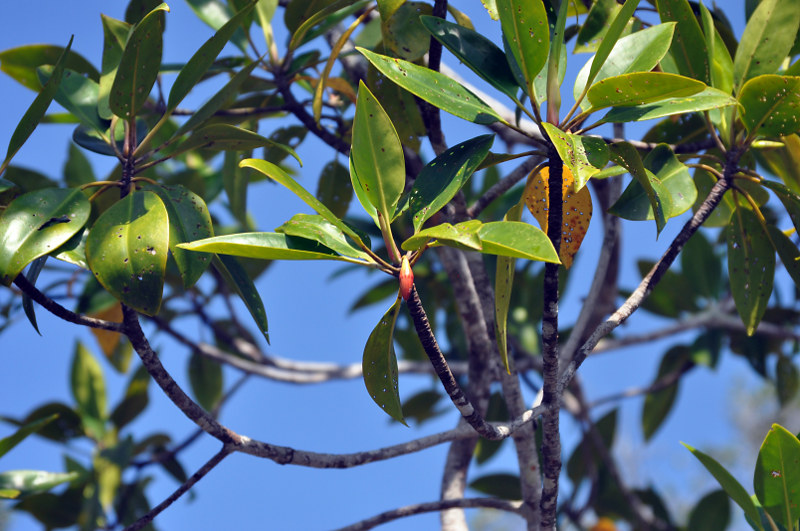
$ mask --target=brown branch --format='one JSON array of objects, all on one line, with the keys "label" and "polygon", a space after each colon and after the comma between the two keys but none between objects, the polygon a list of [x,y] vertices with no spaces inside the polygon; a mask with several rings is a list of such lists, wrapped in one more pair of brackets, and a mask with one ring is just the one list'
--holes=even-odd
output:
[{"label": "brown branch", "polygon": [[182,484],[168,497],[131,525],[125,528],[125,531],[137,531],[148,525],[153,519],[167,508],[185,493],[225,458],[232,453],[233,450],[225,446],[207,462],[196,472]]},{"label": "brown branch", "polygon": [[[415,97],[427,134],[434,152],[438,155],[444,152],[447,148],[442,129],[439,108],[419,98]],[[431,35],[430,40],[428,56],[428,69],[438,72],[440,68],[442,52],[442,44]],[[435,0],[432,14],[434,17],[445,18],[447,11],[447,0]]]},{"label": "brown branch", "polygon": [[310,131],[331,147],[344,155],[348,155],[351,147],[339,137],[322,127],[314,120],[313,116],[308,113],[303,105],[299,103],[292,93],[290,85],[288,81],[277,75],[276,80],[277,87],[284,99],[286,110],[291,113]]},{"label": "brown branch", "polygon": [[435,512],[455,508],[489,508],[513,513],[520,514],[519,503],[495,498],[461,498],[463,499],[445,500],[411,505],[385,512],[352,525],[341,528],[337,531],[361,531],[371,529],[377,526],[394,520],[428,512]]},{"label": "brown branch", "polygon": [[60,318],[68,322],[92,328],[101,329],[116,332],[123,332],[123,324],[90,317],[75,313],[62,306],[38,290],[24,275],[20,274],[13,281],[20,289],[24,293],[51,313]]}]

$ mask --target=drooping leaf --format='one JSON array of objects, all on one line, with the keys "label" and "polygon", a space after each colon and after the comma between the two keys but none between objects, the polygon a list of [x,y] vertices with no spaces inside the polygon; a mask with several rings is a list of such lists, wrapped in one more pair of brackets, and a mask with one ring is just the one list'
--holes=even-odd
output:
[{"label": "drooping leaf", "polygon": [[609,107],[642,105],[659,102],[671,98],[677,98],[689,96],[703,91],[707,87],[701,82],[687,77],[661,72],[634,72],[604,79],[596,83],[589,89],[587,96],[593,111]]},{"label": "drooping leaf", "polygon": [[13,132],[9,142],[5,159],[0,167],[1,175],[13,157],[31,135],[44,116],[57,91],[64,72],[68,55],[72,42],[72,37],[69,43],[62,52],[55,64],[52,74],[23,116]]},{"label": "drooping leaf", "polygon": [[[23,310],[30,323],[39,335],[41,336],[38,326],[34,308],[33,301],[27,293],[22,293],[22,304]],[[31,285],[35,285],[39,275],[41,272],[48,257],[45,255],[33,261],[25,276],[28,281]]]},{"label": "drooping leaf", "polygon": [[[495,278],[495,329],[498,349],[506,371],[510,374],[510,366],[508,358],[508,343],[507,339],[508,315],[512,295],[515,271],[516,259],[511,257],[498,256]],[[504,221],[520,221],[524,204],[520,201],[508,211],[504,217]]]},{"label": "drooping leaf", "polygon": [[398,373],[397,362],[393,342],[393,333],[401,305],[401,299],[398,298],[392,306],[383,316],[370,335],[365,346],[362,362],[363,377],[369,395],[389,416],[406,425],[398,392]]},{"label": "drooping leaf", "polygon": [[188,368],[189,379],[193,393],[198,403],[208,411],[212,411],[219,402],[222,397],[223,391],[223,377],[222,368],[220,364],[195,352],[190,358]]},{"label": "drooping leaf", "polygon": [[481,253],[555,263],[559,263],[559,258],[551,242],[547,237],[546,233],[532,225],[523,222],[509,221],[498,221],[483,224],[478,231],[482,247]]},{"label": "drooping leaf", "polygon": [[54,420],[59,416],[56,413],[47,417],[36,420],[25,424],[17,429],[17,431],[11,435],[0,439],[0,458],[7,453],[31,434],[35,433]]},{"label": "drooping leaf", "polygon": [[71,391],[77,407],[77,411],[81,418],[85,427],[96,437],[101,435],[104,431],[103,424],[107,417],[107,403],[105,382],[102,370],[98,362],[88,349],[82,343],[76,342],[70,374]]},{"label": "drooping leaf", "polygon": [[773,424],[762,444],[758,456],[754,473],[754,485],[755,493],[761,505],[774,520],[789,529],[795,526],[800,516],[800,471],[798,464],[800,460],[800,442],[797,437],[778,424]]},{"label": "drooping leaf", "polygon": [[109,417],[114,426],[119,430],[130,423],[144,411],[149,403],[148,390],[149,383],[152,379],[144,366],[140,366],[132,375],[130,379],[123,398],[112,411]]},{"label": "drooping leaf", "polygon": [[138,191],[128,195],[113,205],[100,216],[91,228],[86,243],[86,254],[90,268],[99,282],[120,301],[146,315],[156,315],[160,307],[168,252],[170,227],[167,209],[157,194],[147,191]]},{"label": "drooping leaf", "polygon": [[488,124],[498,121],[503,121],[498,113],[474,94],[460,84],[445,75],[400,59],[392,59],[361,48],[357,48],[378,70],[391,80],[410,92],[437,107],[456,116],[478,124]]},{"label": "drooping leaf", "polygon": [[744,511],[746,517],[753,521],[759,521],[758,512],[754,503],[750,496],[741,484],[720,464],[712,457],[682,442],[683,446],[687,448],[703,465],[714,477],[730,498],[740,506]]},{"label": "drooping leaf", "polygon": [[699,500],[690,513],[686,531],[702,531],[718,527],[721,529],[727,529],[730,522],[730,499],[726,493],[722,490],[715,490],[705,496]]},{"label": "drooping leaf", "polygon": [[234,31],[240,27],[242,22],[251,12],[254,4],[249,2],[245,7],[228,20],[218,31],[199,48],[180,71],[171,88],[168,99],[166,112],[171,113],[190,91],[202,78],[216,59],[218,55],[233,35]]},{"label": "drooping leaf", "polygon": [[[589,190],[585,186],[576,192],[574,180],[572,173],[567,166],[563,166],[562,175],[562,225],[559,257],[563,265],[567,268],[571,267],[574,257],[577,253],[588,230],[592,214],[592,202]],[[545,167],[537,173],[530,176],[523,193],[523,198],[528,208],[539,223],[544,234],[548,232],[548,212],[550,207],[549,192],[549,168]]]},{"label": "drooping leaf", "polygon": [[361,80],[359,87],[359,93],[353,127],[351,157],[360,182],[370,202],[385,219],[390,220],[394,219],[395,209],[405,186],[405,165],[402,146],[394,126],[383,108]]},{"label": "drooping leaf", "polygon": [[548,19],[544,4],[541,0],[497,0],[497,7],[504,36],[509,45],[509,49],[524,78],[528,94],[532,96],[534,92],[532,87],[535,78],[547,62],[550,45],[550,36]]},{"label": "drooping leaf", "polygon": [[644,164],[635,148],[627,142],[620,142],[610,146],[612,160],[619,165],[626,168],[629,172],[642,186],[650,202],[657,228],[657,233],[661,232],[672,209],[671,196],[666,188],[656,176],[645,168]]},{"label": "drooping leaf", "polygon": [[796,230],[800,233],[800,194],[796,193],[786,186],[776,182],[767,180],[763,180],[761,183],[764,187],[768,188],[776,195],[783,205],[789,215]]},{"label": "drooping leaf", "polygon": [[261,232],[251,232],[218,236],[178,245],[182,249],[194,251],[208,252],[266,260],[338,260],[353,261],[316,242],[302,238],[294,237],[279,233]]},{"label": "drooping leaf", "polygon": [[800,285],[800,251],[790,238],[779,229],[773,225],[768,225],[767,230],[770,237],[770,240],[780,259],[796,286]]},{"label": "drooping leaf", "polygon": [[[643,161],[645,168],[653,174],[663,185],[664,189],[670,196],[671,209],[666,214],[667,219],[680,215],[691,208],[697,198],[697,189],[687,167],[680,161],[666,144],[659,144],[656,148],[650,151]],[[633,220],[654,220],[653,210],[650,200],[641,183],[637,180],[633,180],[609,211],[623,218]]]},{"label": "drooping leaf", "polygon": [[[292,9],[286,9],[284,19],[286,26],[292,34],[288,47],[289,50],[294,50],[306,41],[307,37],[313,28],[338,11],[344,10],[353,4],[356,4],[357,0],[340,0],[336,1],[328,0],[315,0],[311,2],[292,2]],[[367,2],[359,2],[359,5],[365,4]]]},{"label": "drooping leaf", "polygon": [[685,244],[680,254],[681,270],[691,285],[694,292],[701,296],[711,299],[717,297],[721,284],[722,269],[720,258],[716,255],[712,246],[702,232],[698,230]]},{"label": "drooping leaf", "polygon": [[297,214],[288,221],[276,229],[276,232],[315,241],[332,250],[344,256],[348,256],[365,260],[370,260],[369,256],[364,252],[356,248],[347,241],[343,232],[320,215]]},{"label": "drooping leaf", "polygon": [[496,474],[491,474],[480,477],[472,481],[469,485],[470,488],[491,496],[503,499],[512,500],[521,500],[522,496],[519,476],[511,474],[505,474],[500,473]]},{"label": "drooping leaf", "polygon": [[[482,135],[448,149],[425,166],[417,177],[409,194],[409,208],[413,221],[414,229],[417,233],[426,221],[448,203],[457,193],[487,155],[494,139],[494,135]],[[362,174],[359,170],[359,180]]]},{"label": "drooping leaf", "polygon": [[[265,175],[286,187],[328,221],[357,243],[363,243],[361,237],[346,224],[318,199],[300,185],[289,175],[278,166],[267,161],[254,159],[246,159],[240,162],[240,166],[244,168],[251,168]],[[360,191],[353,185],[357,195]]]},{"label": "drooping leaf", "polygon": [[705,88],[704,90],[689,96],[670,98],[654,103],[639,105],[619,107],[614,107],[603,117],[602,122],[621,123],[654,119],[680,114],[691,113],[724,108],[734,105],[738,102],[728,94],[713,88]]},{"label": "drooping leaf", "polygon": [[748,22],[736,51],[733,66],[733,76],[736,87],[742,87],[748,80],[763,74],[774,74],[791,50],[800,26],[800,14],[793,2],[787,2],[780,0],[762,0]]},{"label": "drooping leaf", "polygon": [[[652,70],[668,51],[674,30],[674,23],[657,25],[621,38],[616,43],[613,48],[592,77],[592,73],[595,69],[594,64],[599,61],[597,55],[582,68],[578,74],[574,85],[573,94],[577,98],[587,86],[591,86],[594,82],[611,77],[634,72],[646,72]],[[580,107],[584,110],[589,108],[589,101],[583,100]]]},{"label": "drooping leaf", "polygon": [[452,23],[441,18],[429,16],[421,16],[420,20],[427,30],[454,55],[483,79],[502,92],[511,97],[515,97],[519,89],[515,78],[508,65],[503,51],[492,42],[477,31]]},{"label": "drooping leaf", "polygon": [[262,300],[253,282],[248,275],[244,268],[235,257],[222,254],[214,256],[212,263],[217,270],[227,282],[228,286],[233,288],[239,295],[242,300],[269,344],[268,325],[266,311]]},{"label": "drooping leaf", "polygon": [[731,289],[738,312],[747,330],[747,335],[752,335],[762,318],[772,291],[775,263],[775,253],[755,213],[745,208],[737,208],[726,231],[728,244],[728,267]]},{"label": "drooping leaf", "polygon": [[78,189],[61,189],[50,188],[26,193],[11,202],[0,217],[0,282],[8,286],[24,268],[35,259],[54,251],[66,242],[84,226],[89,217],[91,206],[83,193]]},{"label": "drooping leaf", "polygon": [[783,407],[787,406],[795,398],[800,387],[800,373],[793,360],[789,356],[780,355],[775,369],[776,377],[776,391],[779,403]]},{"label": "drooping leaf", "polygon": [[[679,378],[673,383],[666,387],[650,393],[646,395],[641,417],[643,434],[645,441],[650,440],[666,419],[674,404],[678,392]],[[674,373],[680,370],[690,357],[690,349],[685,346],[677,346],[668,350],[664,355],[661,360],[655,381]]]},{"label": "drooping leaf", "polygon": [[756,132],[761,135],[771,137],[787,136],[800,130],[800,121],[797,114],[797,107],[800,103],[800,77],[795,77],[772,75],[762,75],[748,80],[740,90],[739,101],[742,110],[741,115],[742,120],[752,135]]},{"label": "drooping leaf", "polygon": [[656,6],[662,22],[677,22],[671,49],[671,56],[677,66],[678,72],[705,83],[710,83],[710,70],[704,36],[693,10],[687,0],[656,0]]},{"label": "drooping leaf", "polygon": [[471,220],[453,225],[445,223],[424,229],[404,241],[402,245],[402,250],[418,250],[427,244],[431,247],[438,245],[443,245],[468,250],[474,250],[481,251],[483,248],[478,232],[482,224],[479,220]]},{"label": "drooping leaf", "polygon": [[344,166],[335,160],[324,166],[321,172],[317,187],[316,198],[320,200],[331,212],[336,217],[341,219],[346,215],[353,195],[353,189],[350,182],[350,174]]},{"label": "drooping leaf", "polygon": [[542,123],[543,126],[565,165],[569,168],[571,175],[575,176],[574,181],[574,189],[579,190],[583,188],[590,178],[598,173],[605,167],[609,160],[609,152],[606,142],[601,138],[577,135],[565,132],[550,123]]},{"label": "drooping leaf", "polygon": [[174,186],[154,186],[147,189],[159,195],[167,211],[169,222],[169,247],[182,278],[184,286],[187,289],[196,283],[211,263],[211,255],[206,253],[187,252],[176,245],[213,236],[213,226],[205,201],[200,197],[181,185]]},{"label": "drooping leaf", "polygon": [[144,103],[149,98],[150,92],[157,78],[161,64],[162,48],[162,36],[164,28],[164,11],[169,11],[169,7],[162,3],[145,16],[133,29],[127,41],[109,93],[109,105],[112,112],[117,116],[125,120],[133,120]]}]

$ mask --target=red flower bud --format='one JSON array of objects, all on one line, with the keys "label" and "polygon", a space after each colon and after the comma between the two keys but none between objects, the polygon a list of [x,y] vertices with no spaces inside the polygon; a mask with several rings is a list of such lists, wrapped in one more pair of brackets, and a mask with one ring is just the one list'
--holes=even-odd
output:
[{"label": "red flower bud", "polygon": [[408,300],[414,281],[414,276],[408,260],[405,256],[402,258],[401,269],[399,275],[400,293],[404,300]]}]

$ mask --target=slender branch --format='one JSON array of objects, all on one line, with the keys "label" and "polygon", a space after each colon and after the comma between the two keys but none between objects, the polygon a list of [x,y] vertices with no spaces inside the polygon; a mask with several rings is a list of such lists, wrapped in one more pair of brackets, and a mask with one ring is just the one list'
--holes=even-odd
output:
[{"label": "slender branch", "polygon": [[276,75],[276,81],[277,87],[284,99],[286,109],[294,115],[306,128],[317,136],[328,145],[345,155],[349,154],[350,146],[339,137],[317,124],[312,115],[307,112],[303,105],[299,103],[292,93],[289,83],[284,79]]},{"label": "slender branch", "polygon": [[125,528],[125,531],[137,531],[148,525],[153,519],[167,508],[178,499],[224,459],[234,451],[230,448],[225,446],[208,461],[196,472],[182,484],[168,497],[131,525]]},{"label": "slender branch", "polygon": [[398,519],[423,513],[441,511],[454,508],[489,508],[520,514],[519,503],[495,498],[461,498],[463,499],[441,500],[411,505],[388,511],[354,524],[339,529],[338,531],[361,531],[371,529],[379,525]]},{"label": "slender branch", "polygon": [[38,290],[24,275],[20,274],[14,279],[14,283],[20,288],[20,290],[51,313],[60,318],[71,323],[86,326],[92,328],[101,329],[116,332],[123,332],[123,324],[90,317],[75,313],[62,306]]},{"label": "slender branch", "polygon": [[416,288],[412,286],[411,292],[407,305],[422,345],[443,385],[445,390],[464,419],[478,434],[490,440],[497,440],[504,437],[495,427],[487,423],[466,396],[453,375],[443,355],[433,334]]},{"label": "slender branch", "polygon": [[[426,129],[427,134],[434,152],[438,155],[445,151],[447,147],[442,130],[439,108],[421,99],[416,98],[422,119]],[[440,68],[442,51],[442,44],[431,35],[430,40],[428,56],[428,69],[438,72]],[[444,19],[447,13],[447,0],[435,0],[432,15],[436,17]]]},{"label": "slender branch", "polygon": [[654,393],[675,384],[681,377],[696,366],[693,362],[687,361],[677,369],[666,374],[659,378],[650,385],[645,387],[632,388],[627,390],[600,398],[586,405],[586,409],[593,409],[599,406],[612,402],[616,402],[626,398],[630,398]]},{"label": "slender branch", "polygon": [[476,218],[490,204],[504,194],[519,182],[527,177],[527,176],[541,161],[540,157],[533,156],[528,158],[510,173],[491,187],[474,202],[467,210],[467,215],[471,218]]}]

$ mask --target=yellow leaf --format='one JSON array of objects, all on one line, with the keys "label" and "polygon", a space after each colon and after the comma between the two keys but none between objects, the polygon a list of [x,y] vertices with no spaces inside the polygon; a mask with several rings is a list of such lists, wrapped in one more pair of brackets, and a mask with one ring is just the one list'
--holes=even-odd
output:
[{"label": "yellow leaf", "polygon": [[[95,336],[102,351],[108,358],[112,355],[120,342],[121,336],[119,333],[107,330],[92,328],[91,331]],[[123,318],[121,304],[117,303],[103,310],[91,314],[91,317],[102,319],[115,322],[122,322]]]},{"label": "yellow leaf", "polygon": [[[578,192],[574,192],[574,178],[568,167],[564,165],[562,195],[563,199],[562,230],[559,257],[563,265],[568,268],[572,265],[573,259],[579,248],[588,230],[592,214],[592,202],[590,193],[587,187],[583,187]],[[549,195],[548,190],[549,169],[545,167],[537,173],[530,175],[524,191],[523,197],[528,208],[539,223],[542,230],[547,232],[548,226]]]},{"label": "yellow leaf", "polygon": [[591,529],[591,531],[616,531],[616,527],[614,521],[607,517],[601,517],[597,522]]}]

